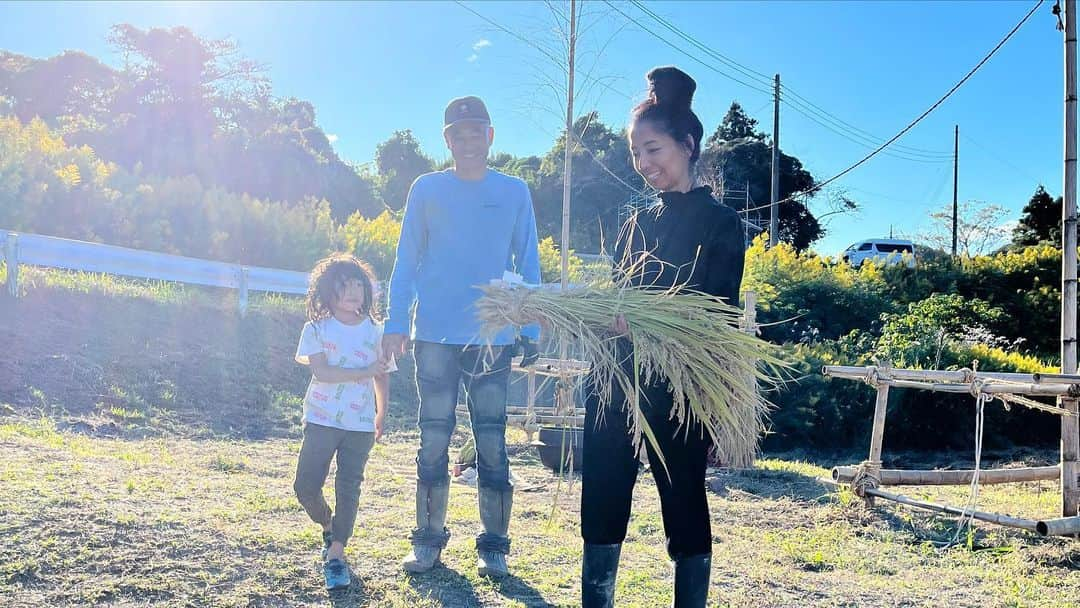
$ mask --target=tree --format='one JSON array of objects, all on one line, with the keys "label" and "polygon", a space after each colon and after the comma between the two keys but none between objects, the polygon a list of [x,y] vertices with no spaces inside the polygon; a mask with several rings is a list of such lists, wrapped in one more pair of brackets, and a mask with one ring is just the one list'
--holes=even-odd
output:
[{"label": "tree", "polygon": [[[1008,231],[1003,222],[1007,213],[1005,209],[999,205],[986,203],[981,201],[966,201],[958,204],[957,238],[957,253],[966,257],[988,254],[1000,247],[1008,239]],[[919,239],[932,246],[944,250],[950,250],[952,245],[952,207],[949,203],[937,211],[930,213],[931,225],[927,231],[919,235]]]},{"label": "tree", "polygon": [[185,27],[146,30],[122,23],[112,28],[109,40],[124,57],[124,69],[116,71],[84,53],[70,52],[43,60],[0,51],[0,110],[8,108],[25,122],[37,115],[69,144],[90,146],[102,157],[138,174],[182,178],[192,175],[207,187],[222,187],[233,193],[296,204],[308,197],[329,200],[334,219],[343,223],[355,210],[373,217],[384,209],[371,175],[342,161],[334,151],[329,138],[316,123],[314,106],[305,100],[273,98],[260,65],[241,56],[234,42],[201,38]]},{"label": "tree", "polygon": [[13,113],[25,123],[39,116],[47,120],[66,115],[80,115],[100,120],[108,110],[108,102],[119,81],[118,73],[87,54],[75,51],[66,51],[62,54],[43,60],[37,60],[7,52],[0,52],[0,94],[10,98]]},{"label": "tree", "polygon": [[[644,202],[648,194],[642,179],[633,168],[627,139],[624,132],[614,130],[601,122],[595,110],[575,120],[572,131],[577,142],[573,155],[572,204],[570,208],[571,243],[576,251],[597,252],[603,247],[610,250],[618,233],[620,218],[630,204]],[[549,234],[561,237],[563,163],[566,137],[561,135],[541,162],[534,191],[534,207],[541,236]]]},{"label": "tree", "polygon": [[1017,226],[1013,229],[1012,238],[1013,244],[1021,246],[1037,245],[1041,242],[1048,242],[1060,246],[1062,235],[1061,231],[1062,209],[1062,198],[1053,199],[1045,190],[1041,184],[1022,210],[1023,214]]},{"label": "tree", "polygon": [[[756,130],[757,121],[746,114],[739,103],[733,102],[720,125],[706,141],[698,167],[699,174],[706,183],[711,186],[719,199],[726,186],[736,189],[749,188],[749,204],[745,198],[732,205],[751,222],[766,229],[769,221],[768,201],[771,195],[771,177],[772,151],[766,135]],[[803,251],[824,235],[825,230],[802,201],[789,200],[779,205],[779,240],[792,244],[796,251]],[[817,182],[798,159],[780,152],[779,201],[799,192],[811,193],[805,198],[812,197]]]},{"label": "tree", "polygon": [[417,177],[434,169],[434,162],[422,152],[419,144],[410,129],[401,131],[395,131],[391,137],[377,146],[375,163],[377,168],[379,188],[382,200],[392,209],[400,209],[404,207],[409,189]]},{"label": "tree", "polygon": [[737,101],[733,101],[729,109],[717,130],[706,142],[707,147],[715,146],[724,141],[748,138],[763,140],[767,137],[756,129],[758,121],[746,114],[742,107]]}]

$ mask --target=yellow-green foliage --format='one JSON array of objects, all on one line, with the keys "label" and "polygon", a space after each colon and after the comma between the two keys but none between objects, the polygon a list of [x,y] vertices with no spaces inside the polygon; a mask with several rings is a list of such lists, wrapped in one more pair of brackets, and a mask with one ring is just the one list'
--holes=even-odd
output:
[{"label": "yellow-green foliage", "polygon": [[335,248],[335,234],[328,203],[310,198],[289,203],[268,201],[205,186],[193,175],[165,178],[135,175],[99,158],[88,146],[71,147],[43,122],[35,119],[25,125],[13,117],[0,117],[0,226],[5,228],[211,259],[285,268],[308,269],[314,261]]},{"label": "yellow-green foliage", "polygon": [[985,256],[978,256],[963,260],[964,270],[974,273],[993,271],[1004,274],[1026,272],[1028,269],[1042,265],[1048,265],[1055,266],[1060,263],[1061,253],[1059,249],[1047,244],[1042,244]]},{"label": "yellow-green foliage", "polygon": [[393,266],[401,230],[401,223],[397,217],[389,211],[384,211],[376,218],[366,218],[357,213],[352,214],[345,225],[339,229],[339,238],[344,242],[346,250],[372,265],[381,279],[388,278]]},{"label": "yellow-green foliage", "polygon": [[962,347],[958,353],[962,358],[979,362],[979,368],[986,371],[1005,371],[1023,373],[1056,373],[1060,371],[1059,367],[1034,356],[1006,350],[981,344],[976,344]]},{"label": "yellow-green foliage", "polygon": [[884,283],[881,267],[870,263],[855,268],[847,264],[836,264],[831,258],[819,256],[812,251],[796,252],[790,244],[781,242],[772,248],[768,248],[768,235],[764,233],[755,238],[746,252],[742,290],[753,290],[758,293],[759,303],[763,309],[767,309],[770,303],[777,301],[785,289],[796,284],[815,281],[832,283],[841,288],[850,288],[861,286],[880,288]]},{"label": "yellow-green foliage", "polygon": [[884,297],[886,284],[880,267],[869,264],[857,269],[845,264],[837,264],[812,252],[798,253],[786,242],[767,249],[767,235],[760,235],[747,251],[742,291],[752,290],[758,293],[759,322],[769,325],[762,335],[774,342],[799,342],[839,338],[854,329],[869,329],[892,304]]},{"label": "yellow-green foliage", "polygon": [[[539,242],[539,254],[542,278],[542,282],[557,282],[561,280],[561,253],[553,238],[549,236]],[[568,265],[568,277],[570,282],[578,282],[582,280],[584,267],[583,261],[574,255],[574,251],[572,248],[569,252]]]}]

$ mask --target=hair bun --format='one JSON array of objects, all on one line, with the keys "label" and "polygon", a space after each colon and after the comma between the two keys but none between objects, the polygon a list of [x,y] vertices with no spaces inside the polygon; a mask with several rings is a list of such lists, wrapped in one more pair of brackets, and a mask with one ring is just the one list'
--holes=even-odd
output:
[{"label": "hair bun", "polygon": [[650,99],[658,106],[666,106],[689,110],[696,87],[696,82],[688,74],[673,66],[656,67],[649,71],[646,76],[648,83]]}]

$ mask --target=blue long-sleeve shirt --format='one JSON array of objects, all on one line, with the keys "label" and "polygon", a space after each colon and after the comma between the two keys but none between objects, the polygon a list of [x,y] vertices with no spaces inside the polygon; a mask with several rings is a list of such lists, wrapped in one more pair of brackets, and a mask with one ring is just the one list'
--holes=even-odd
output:
[{"label": "blue long-sleeve shirt", "polygon": [[[408,334],[415,340],[464,345],[479,343],[480,327],[473,304],[482,295],[477,287],[502,278],[506,269],[522,275],[526,283],[540,283],[540,271],[535,220],[530,193],[524,181],[489,169],[482,180],[461,180],[452,169],[419,176],[409,191],[396,259],[388,290],[388,318],[385,323],[385,334]],[[506,327],[491,343],[498,345],[512,344],[515,338],[514,328]],[[533,326],[520,329],[521,333],[536,341],[540,330]]]}]

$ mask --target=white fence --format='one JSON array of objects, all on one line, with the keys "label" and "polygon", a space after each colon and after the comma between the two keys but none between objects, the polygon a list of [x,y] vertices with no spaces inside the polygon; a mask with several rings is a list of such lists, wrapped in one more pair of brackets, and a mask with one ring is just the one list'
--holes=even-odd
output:
[{"label": "white fence", "polygon": [[12,296],[18,296],[18,269],[20,264],[117,275],[239,290],[238,302],[241,314],[246,310],[248,291],[306,294],[309,273],[220,262],[40,235],[13,232],[0,230],[0,245],[8,268],[7,289]]}]

